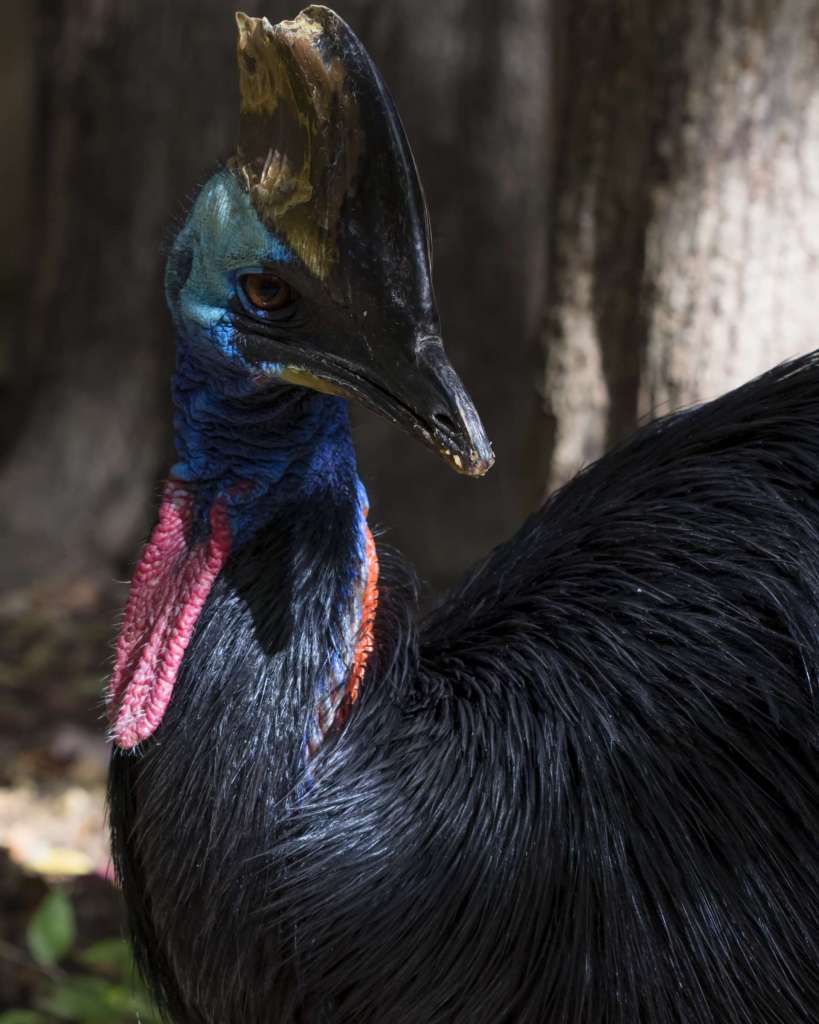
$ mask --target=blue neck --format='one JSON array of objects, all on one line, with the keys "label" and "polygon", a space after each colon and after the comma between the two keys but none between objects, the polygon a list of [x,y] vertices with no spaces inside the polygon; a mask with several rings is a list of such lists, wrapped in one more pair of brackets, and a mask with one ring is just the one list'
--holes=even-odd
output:
[{"label": "blue neck", "polygon": [[[231,552],[241,563],[243,545],[272,521],[292,531],[301,614],[306,615],[306,624],[299,623],[293,635],[296,654],[288,664],[287,686],[301,685],[304,703],[310,711],[294,738],[308,760],[323,741],[346,697],[362,622],[364,594],[370,571],[366,518],[367,496],[358,478],[346,400],[286,384],[271,374],[262,375],[212,347],[182,336],[178,341],[176,371],[173,378],[174,424],[179,459],[171,475],[192,485],[196,503],[195,535],[206,536],[213,502],[220,500],[228,507]],[[274,656],[268,666],[273,687],[279,687],[281,667]],[[298,644],[299,630],[310,629],[315,644]],[[274,541],[269,548],[271,557],[282,556]]]},{"label": "blue neck", "polygon": [[285,504],[306,499],[317,501],[332,495],[338,500],[366,506],[366,496],[358,479],[346,400],[278,382],[274,377],[254,378],[246,367],[191,339],[179,337],[177,349],[177,367],[173,378],[174,428],[179,460],[172,470],[173,477],[196,484],[197,503],[204,523],[212,503],[220,497],[230,509],[231,530],[234,546],[245,542]]}]

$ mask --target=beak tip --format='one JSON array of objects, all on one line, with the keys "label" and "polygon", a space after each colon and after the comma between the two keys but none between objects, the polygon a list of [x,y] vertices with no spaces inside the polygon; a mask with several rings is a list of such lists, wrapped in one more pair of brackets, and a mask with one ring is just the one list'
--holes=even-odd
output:
[{"label": "beak tip", "polygon": [[470,477],[479,478],[485,476],[494,464],[494,456],[487,459],[482,459],[474,463],[469,473]]},{"label": "beak tip", "polygon": [[492,467],[495,461],[495,456],[489,443],[485,439],[483,444],[475,445],[468,450],[465,458],[456,453],[446,452],[447,459],[457,472],[468,477],[479,478],[484,476]]}]

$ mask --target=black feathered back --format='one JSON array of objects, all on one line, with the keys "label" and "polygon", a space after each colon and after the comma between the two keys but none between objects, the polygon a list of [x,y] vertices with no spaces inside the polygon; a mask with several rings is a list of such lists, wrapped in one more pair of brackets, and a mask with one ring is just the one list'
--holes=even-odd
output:
[{"label": "black feathered back", "polygon": [[[281,600],[269,582],[282,547],[238,553],[202,613],[167,720],[138,757],[115,753],[110,788],[115,851],[143,968],[179,1022],[344,1024],[810,1024],[819,1008],[819,716],[819,358],[815,355],[785,365],[713,403],[651,424],[560,491],[428,618],[416,635],[410,588],[382,554],[382,596],[362,698],[340,736],[320,753],[307,783],[297,769],[304,692],[275,670],[283,655],[265,645],[265,623],[252,613],[264,596],[273,622],[282,622]],[[280,634],[288,651],[304,641],[300,586],[333,572],[326,562],[321,576],[291,576],[292,624]],[[273,715],[241,696],[246,686],[282,705]],[[218,650],[237,667],[228,686],[211,655]],[[317,527],[301,538],[326,556]],[[238,758],[234,777],[210,770]],[[178,795],[195,796],[196,814]]]}]

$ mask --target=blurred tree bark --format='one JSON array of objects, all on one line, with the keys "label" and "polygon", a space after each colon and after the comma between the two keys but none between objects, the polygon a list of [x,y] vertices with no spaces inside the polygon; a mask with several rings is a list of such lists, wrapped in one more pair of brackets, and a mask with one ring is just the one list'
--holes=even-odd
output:
[{"label": "blurred tree bark", "polygon": [[[183,211],[182,201],[233,148],[237,101],[232,0],[145,0],[74,0],[60,3],[43,1],[34,54],[42,112],[35,141],[34,201],[36,243],[25,350],[33,355],[33,375],[16,374],[14,442],[0,476],[0,562],[9,583],[80,570],[110,576],[118,562],[130,561],[149,523],[158,478],[170,461],[167,395],[173,348],[162,293],[162,244]],[[388,79],[415,149],[429,197],[436,245],[436,280],[449,351],[474,393],[498,450],[498,468],[477,493],[475,483],[458,477],[390,425],[362,416],[359,434],[362,461],[376,519],[396,526],[390,538],[418,561],[421,574],[442,585],[515,526],[541,489],[532,441],[537,418],[534,384],[543,304],[549,74],[546,7],[540,0],[510,0],[477,8],[463,0],[440,0],[418,17],[417,0],[339,0],[337,8],[363,38]],[[252,3],[248,11],[277,20],[295,15],[298,6],[282,0]]]},{"label": "blurred tree bark", "polygon": [[77,570],[112,574],[115,559],[121,557],[145,522],[146,506],[166,448],[164,405],[172,347],[163,310],[160,247],[169,214],[205,170],[205,153],[225,151],[224,122],[212,113],[229,102],[206,72],[207,40],[216,32],[215,0],[138,5],[108,0],[42,4],[34,51],[41,117],[36,139],[32,187],[36,249],[30,283],[26,346],[36,357],[36,372],[25,381],[19,430],[0,481],[0,557],[9,583]]},{"label": "blurred tree bark", "polygon": [[549,309],[545,334],[546,357],[545,397],[554,438],[548,475],[555,486],[632,429],[638,418],[718,395],[784,358],[816,347],[818,342],[815,298],[819,213],[819,5],[813,0],[723,0],[691,3],[686,0],[586,0],[565,5],[558,150],[560,154]]},{"label": "blurred tree bark", "polygon": [[29,238],[31,219],[29,188],[34,117],[33,102],[33,79],[30,49],[26,44],[32,34],[32,11],[29,5],[14,4],[3,11],[3,31],[0,35],[0,96],[14,99],[0,105],[0,135],[4,140],[0,156],[0,237],[8,242],[0,248],[0,458],[4,454],[22,410],[11,399],[22,394],[22,387],[13,388],[11,383],[25,378],[31,350],[19,342],[29,274],[33,239]]}]

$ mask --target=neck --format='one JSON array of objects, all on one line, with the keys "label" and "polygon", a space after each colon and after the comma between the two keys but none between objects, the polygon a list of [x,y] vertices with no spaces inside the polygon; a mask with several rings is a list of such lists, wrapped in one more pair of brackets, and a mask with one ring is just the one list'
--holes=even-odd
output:
[{"label": "neck", "polygon": [[199,514],[204,517],[215,501],[223,503],[229,514],[233,550],[244,543],[286,506],[328,499],[353,504],[366,512],[366,496],[358,478],[346,400],[278,382],[275,377],[249,377],[247,370],[223,359],[194,354],[192,347],[180,343],[173,383],[174,423],[179,460],[170,473],[176,480],[194,486]]},{"label": "neck", "polygon": [[[311,757],[332,727],[339,724],[356,697],[370,647],[377,572],[375,549],[367,523],[367,496],[358,478],[346,400],[268,379],[252,379],[244,369],[227,363],[219,373],[192,358],[189,348],[180,346],[173,388],[178,463],[173,467],[172,477],[194,487],[199,521],[205,523],[216,503],[227,511],[233,558],[242,561],[241,549],[272,529],[273,535],[264,543],[269,557],[249,556],[256,572],[271,572],[271,562],[298,558],[301,573],[287,569],[291,584],[278,594],[268,594],[271,605],[293,599],[292,584],[301,588],[298,604],[305,609],[304,621],[294,623],[294,631],[324,630],[322,664],[314,664],[305,674],[317,673],[312,692],[301,695],[313,708],[304,730],[307,753]],[[335,567],[328,581],[327,566]]]},{"label": "neck", "polygon": [[[367,523],[367,498],[358,478],[345,401],[281,383],[272,374],[256,379],[221,357],[194,357],[195,349],[181,342],[173,388],[178,455],[156,528],[136,572],[120,637],[110,693],[116,741],[125,748],[146,740],[160,725],[185,729],[180,717],[192,703],[197,723],[208,721],[216,736],[245,735],[251,722],[235,720],[233,734],[222,718],[246,711],[280,748],[285,730],[294,770],[318,748],[355,699],[371,645],[378,563]],[[263,723],[256,712],[261,704],[274,709]]]}]

